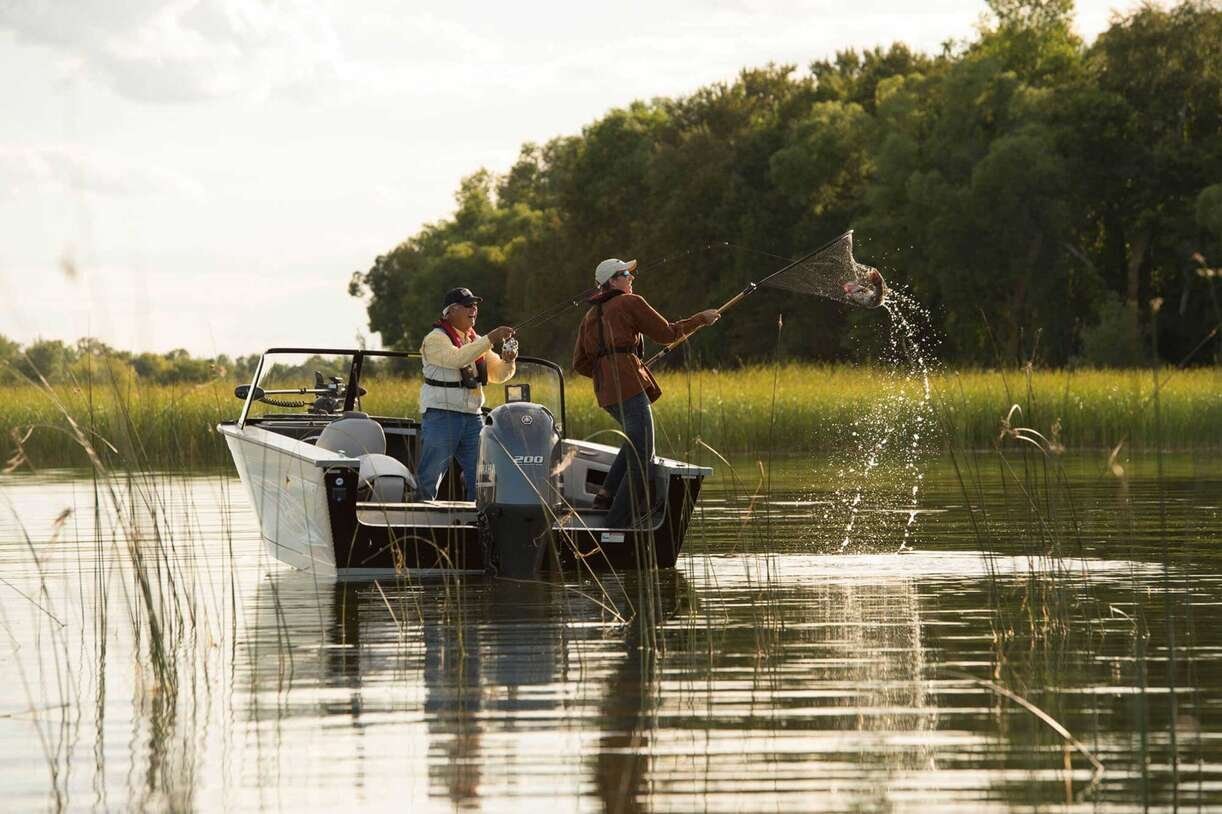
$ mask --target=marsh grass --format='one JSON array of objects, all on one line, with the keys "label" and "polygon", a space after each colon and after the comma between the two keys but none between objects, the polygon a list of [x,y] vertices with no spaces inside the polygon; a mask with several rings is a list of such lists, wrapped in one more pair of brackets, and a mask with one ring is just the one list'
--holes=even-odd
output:
[{"label": "marsh grass", "polygon": [[[949,450],[983,552],[1017,550],[1041,563],[1022,581],[992,579],[994,651],[988,674],[974,677],[983,686],[997,687],[999,727],[1007,733],[1004,703],[1035,706],[1065,732],[1069,705],[1052,687],[1075,671],[1074,659],[1089,659],[1105,633],[1095,626],[1102,614],[1072,564],[1084,547],[1078,504],[1060,456],[1062,447],[1108,447],[1115,451],[1102,477],[1115,479],[1123,508],[1115,522],[1136,527],[1134,505],[1124,502],[1125,475],[1115,453],[1121,440],[1132,447],[1215,446],[1222,442],[1222,398],[1217,369],[1184,370],[1168,381],[1149,371],[1039,372],[972,372],[937,375],[931,381]],[[93,512],[113,519],[114,536],[97,531],[95,563],[80,572],[99,591],[109,583],[101,564],[116,549],[125,568],[113,618],[107,601],[96,607],[93,629],[128,623],[149,685],[138,701],[151,726],[172,732],[189,726],[190,708],[198,702],[202,640],[222,640],[225,604],[182,552],[200,541],[169,521],[171,484],[158,468],[227,465],[227,454],[213,426],[238,411],[229,385],[218,382],[195,388],[151,388],[102,375],[66,389],[33,384],[0,393],[0,426],[12,440],[7,452],[16,468],[82,463],[89,467],[95,486]],[[772,452],[835,449],[856,417],[899,387],[921,388],[870,370],[779,363],[733,371],[688,371],[666,374],[661,383],[671,396],[656,405],[660,448],[700,455],[727,468],[734,505],[745,505],[739,538],[768,537],[767,496]],[[1164,594],[1152,599],[1135,588],[1124,635],[1132,656],[1143,752],[1153,760],[1159,733],[1169,733],[1172,767],[1176,766],[1176,706],[1165,711],[1146,700],[1165,664],[1171,688],[1178,669],[1176,641],[1191,636],[1191,602],[1178,600],[1172,551],[1164,549]],[[606,611],[608,625],[625,632],[642,659],[633,665],[646,685],[666,655],[659,573],[648,569],[632,582],[576,574]],[[758,661],[763,666],[779,653],[789,620],[780,590],[786,583],[764,545],[759,556],[744,556]],[[570,435],[583,436],[614,427],[579,379],[569,389]],[[43,577],[32,595],[44,610],[61,682],[69,681],[77,665]],[[716,598],[703,612],[685,617],[675,632],[714,662],[719,645]],[[412,381],[372,382],[366,409],[385,414],[413,413],[417,389]],[[459,660],[467,655],[466,579],[442,580],[444,624],[454,631]],[[413,580],[407,574],[390,594],[376,588],[397,631],[422,619],[419,604],[408,604]],[[107,635],[98,635],[93,659],[100,710],[108,666]],[[177,806],[184,787],[166,774],[147,804]],[[56,790],[67,759],[49,732],[43,742]],[[1166,623],[1170,656],[1151,657],[1148,641],[1157,623]],[[730,452],[757,451],[753,471],[734,472],[726,457]],[[1042,742],[1056,727],[1032,727],[1020,736]],[[1075,743],[1096,744],[1097,731],[1071,731]],[[982,446],[994,450],[987,457],[965,454]],[[642,699],[642,716],[654,707],[652,700]],[[1067,797],[1082,792],[1067,781]],[[762,666],[762,681],[777,675]],[[65,683],[59,696],[77,693]]]},{"label": "marsh grass", "polygon": [[[1176,688],[1183,675],[1196,676],[1192,650],[1177,643],[1196,639],[1189,581],[1194,565],[1191,552],[1171,550],[1166,520],[1163,451],[1196,436],[1194,410],[1212,416],[1219,398],[1217,369],[1191,371],[1175,397],[1172,382],[1186,373],[1153,369],[1128,373],[1123,390],[1087,376],[1074,386],[1067,378],[1059,399],[1054,399],[1033,370],[1005,379],[1004,387],[1013,404],[999,417],[990,455],[970,455],[961,416],[972,414],[973,387],[967,383],[939,400],[939,415],[949,441],[948,449],[978,544],[989,567],[993,638],[992,675],[975,679],[996,692],[999,728],[1009,731],[1004,705],[1014,702],[1030,711],[1035,703],[1048,727],[1011,735],[1040,742],[1051,730],[1063,741],[1067,804],[1094,794],[1105,767],[1090,751],[1100,748],[1099,717],[1077,716],[1091,730],[1072,734],[1060,723],[1075,711],[1057,687],[1069,676],[1088,673],[1090,662],[1121,639],[1127,652],[1123,679],[1136,691],[1129,706],[1135,725],[1137,764],[1124,768],[1138,777],[1142,801],[1148,805],[1168,791],[1172,804],[1178,802],[1182,761],[1202,754],[1199,729],[1194,742],[1182,743],[1179,734],[1184,719],[1198,721],[1201,711],[1196,690],[1180,698]],[[1127,421],[1109,414],[1111,451],[1097,478],[1114,486],[1116,499],[1110,514],[1116,541],[1134,540],[1147,506],[1134,502],[1122,451],[1128,443],[1154,450],[1161,548],[1154,554],[1162,568],[1159,589],[1134,575],[1127,610],[1096,599],[1081,506],[1065,467],[1064,452],[1070,444],[1062,419],[1093,390],[1097,403],[1123,403]],[[1006,580],[998,577],[998,558],[1016,553],[1028,558],[1029,572],[1024,580]],[[1070,746],[1082,753],[1095,767],[1089,784],[1074,789]],[[1150,645],[1161,621],[1163,642],[1156,649]]]},{"label": "marsh grass", "polygon": [[[1022,402],[1022,422],[1054,431],[1057,442],[1076,448],[1112,448],[1123,438],[1134,449],[1153,448],[1156,436],[1167,448],[1222,447],[1222,369],[1196,368],[1177,372],[1159,391],[1159,416],[1148,407],[1155,387],[1147,370],[1030,371],[960,371],[932,375],[933,396],[944,404],[948,440],[961,449],[991,448],[1010,405]],[[895,395],[895,388],[909,388],[916,399],[921,382],[898,382],[883,371],[842,366],[783,363],[727,370],[675,370],[659,377],[666,396],[654,405],[659,453],[691,456],[701,440],[726,453],[802,453],[834,451],[848,447],[847,429],[874,405]],[[65,413],[81,417],[102,460],[111,465],[123,460],[160,468],[228,467],[228,453],[214,426],[241,410],[228,381],[192,386],[149,386],[129,378],[112,380],[101,374],[94,383],[45,389],[32,384],[0,390],[0,452],[7,460],[19,447],[39,467],[86,466],[90,462],[64,418]],[[595,404],[588,381],[572,376],[567,387],[568,434],[580,438],[615,427],[613,421]],[[371,380],[363,408],[380,415],[416,415],[419,383],[411,379]]]},{"label": "marsh grass", "polygon": [[[50,538],[35,539],[14,506],[14,518],[29,550],[36,587],[27,597],[39,611],[34,617],[41,646],[31,653],[31,676],[55,675],[55,682],[29,680],[23,662],[17,664],[31,708],[61,709],[59,725],[48,717],[33,718],[50,776],[49,806],[58,811],[74,805],[67,790],[85,693],[94,695],[96,796],[106,808],[105,743],[108,674],[127,674],[134,685],[132,717],[172,765],[152,761],[138,791],[128,790],[139,807],[186,809],[194,790],[194,742],[219,640],[235,606],[225,603],[223,571],[228,570],[231,590],[234,564],[231,530],[206,530],[199,525],[189,481],[158,468],[161,448],[189,461],[197,456],[186,446],[191,440],[144,435],[144,426],[159,424],[140,412],[154,406],[163,415],[183,401],[177,393],[165,394],[157,405],[133,397],[130,377],[110,376],[110,371],[85,369],[84,378],[71,388],[53,388],[40,378],[21,390],[41,411],[14,439],[5,473],[40,469],[25,444],[42,434],[68,461],[86,466],[90,495],[66,507],[53,523]],[[218,554],[211,562],[194,554],[204,550]],[[73,516],[87,518],[82,533]],[[162,419],[162,429],[173,432],[173,423]],[[223,507],[229,493],[220,480]],[[197,409],[207,401],[196,396]]]}]

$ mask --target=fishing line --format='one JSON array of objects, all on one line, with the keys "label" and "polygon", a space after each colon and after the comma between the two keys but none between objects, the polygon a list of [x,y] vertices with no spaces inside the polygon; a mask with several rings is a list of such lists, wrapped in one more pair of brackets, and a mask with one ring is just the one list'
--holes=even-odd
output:
[{"label": "fishing line", "polygon": [[[813,251],[787,263],[758,282],[751,282],[740,292],[716,310],[719,316],[758,289],[765,286],[798,293],[815,295],[867,308],[875,308],[881,305],[888,291],[882,276],[876,269],[856,262],[852,255],[852,242],[853,230],[849,230]],[[694,332],[685,335],[666,345],[643,364],[650,367],[689,339]]]},{"label": "fishing line", "polygon": [[[639,265],[639,270],[654,269],[676,260],[695,254],[722,248],[732,248],[763,257],[791,262],[792,258],[786,256],[760,250],[727,241],[716,241],[698,245],[651,262]],[[515,334],[556,317],[571,307],[578,307],[600,289],[597,285],[561,302],[556,303],[519,321],[514,327]]]},{"label": "fishing line", "polygon": [[737,244],[726,242],[725,245],[731,247],[753,254],[773,259],[781,260],[787,262],[793,262],[794,258],[788,256],[760,250]]},{"label": "fishing line", "polygon": [[515,334],[525,329],[554,318],[571,307],[577,307],[584,302],[586,298],[596,292],[599,288],[595,287],[586,290],[571,298],[551,306],[521,321],[514,326]]},{"label": "fishing line", "polygon": [[729,246],[732,245],[726,241],[717,241],[692,247],[683,251],[666,256],[661,259],[640,265],[638,269],[643,270],[660,266],[672,261],[685,257],[697,252],[702,253],[717,248]]}]

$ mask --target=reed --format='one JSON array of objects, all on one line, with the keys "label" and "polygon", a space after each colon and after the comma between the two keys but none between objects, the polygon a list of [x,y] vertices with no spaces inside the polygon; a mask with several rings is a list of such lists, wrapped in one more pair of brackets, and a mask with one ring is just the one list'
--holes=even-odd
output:
[{"label": "reed", "polygon": [[[894,377],[886,369],[787,363],[725,370],[668,371],[659,376],[665,395],[655,406],[660,452],[674,454],[697,448],[701,440],[724,452],[826,452],[846,447],[846,428],[876,403],[902,389],[916,398],[921,382]],[[1144,370],[1077,370],[1017,371],[973,370],[940,373],[931,378],[933,394],[943,407],[948,440],[960,448],[991,448],[1002,429],[1000,420],[1016,402],[1023,406],[1022,422],[1028,426],[1057,427],[1057,441],[1071,448],[1110,448],[1124,439],[1130,447],[1153,448],[1156,434],[1152,376]],[[103,453],[166,467],[226,466],[229,458],[214,425],[237,415],[241,404],[232,397],[232,383],[219,381],[193,386],[146,385],[132,379],[87,388],[64,386],[54,390],[72,414],[89,416]],[[29,460],[42,468],[88,464],[49,394],[35,386],[15,386],[0,391],[0,454],[11,457],[20,438]],[[1158,433],[1164,448],[1222,447],[1222,370],[1212,367],[1174,372],[1159,391]],[[588,380],[573,376],[567,383],[568,434],[582,438],[616,425],[595,403]],[[411,379],[368,380],[364,408],[382,415],[415,415],[419,382]]]},{"label": "reed", "polygon": [[[1217,409],[1217,370],[1194,371],[1178,383],[1183,389],[1168,400],[1176,374],[1156,369],[1132,373],[1122,390],[1087,373],[1073,389],[1067,382],[1060,402],[1050,402],[1033,370],[1006,381],[1014,402],[999,422],[1002,429],[991,452],[980,456],[958,446],[955,419],[972,390],[969,384],[940,405],[949,438],[948,456],[958,476],[964,503],[971,517],[976,541],[989,568],[992,636],[991,678],[974,680],[998,693],[999,714],[1010,701],[1021,705],[1049,727],[1021,731],[1000,713],[997,722],[1007,737],[1033,742],[1032,755],[1052,750],[1051,733],[1063,740],[1066,804],[1098,796],[1106,765],[1094,755],[1101,742],[1098,710],[1081,709],[1063,689],[1074,685],[1065,677],[1088,674],[1090,663],[1109,649],[1125,651],[1124,675],[1115,680],[1136,689],[1128,710],[1138,751],[1134,788],[1146,806],[1168,793],[1173,807],[1179,802],[1181,776],[1200,778],[1202,743],[1199,731],[1182,725],[1201,714],[1201,701],[1195,689],[1182,694],[1177,687],[1187,674],[1190,689],[1198,672],[1193,650],[1178,643],[1198,638],[1190,584],[1197,565],[1193,550],[1172,551],[1167,523],[1163,453],[1188,426],[1180,409],[1198,393],[1198,410]],[[1108,585],[1090,579],[1086,542],[1099,532],[1099,517],[1084,523],[1090,503],[1068,477],[1058,416],[1093,390],[1098,401],[1124,404],[1130,423],[1113,425],[1115,441],[1102,477],[1115,482],[1115,498],[1104,522],[1116,524],[1111,551],[1138,541],[1138,518],[1152,510],[1148,498],[1134,499],[1121,453],[1124,443],[1139,440],[1154,452],[1160,544],[1137,555],[1162,563],[1161,584],[1133,563],[1128,602],[1117,603]],[[1011,554],[1022,554],[1030,569],[1021,580],[998,578],[999,567]],[[1071,771],[1070,744],[1093,766],[1087,785],[1075,784]],[[1078,730],[1076,737],[1060,721]],[[1041,415],[1043,424],[1026,418]]]},{"label": "reed", "polygon": [[[964,676],[996,697],[999,732],[1027,748],[1034,779],[1049,766],[1065,765],[1066,802],[1080,801],[1099,785],[1097,770],[1085,786],[1068,771],[1094,764],[1101,732],[1060,687],[1103,651],[1100,604],[1071,568],[1082,542],[1077,503],[1055,444],[1090,446],[1081,437],[1162,448],[1170,425],[1192,428],[1171,446],[1218,445],[1216,371],[1187,371],[1153,393],[1154,373],[1023,373],[974,372],[942,375],[932,382],[953,462],[963,462],[963,498],[979,524],[978,543],[983,551],[1014,550],[1043,562],[1022,580],[993,579],[993,659]],[[213,426],[238,410],[227,383],[193,388],[142,388],[129,381],[107,383],[49,392],[31,387],[21,402],[12,391],[0,397],[0,417],[26,409],[27,420],[8,423],[32,460],[77,449],[92,463],[96,484],[95,511],[112,511],[123,525],[118,552],[133,588],[130,594],[115,592],[113,617],[102,604],[94,623],[99,630],[126,619],[154,690],[139,695],[139,714],[162,731],[188,727],[200,675],[207,668],[199,641],[231,641],[236,610],[224,610],[236,598],[232,538],[225,532],[221,592],[180,553],[195,548],[217,550],[217,541],[206,532],[166,524],[174,478],[145,468],[158,462],[188,466],[227,461]],[[662,380],[669,396],[657,405],[662,440],[672,449],[701,448],[720,460],[734,485],[732,503],[751,502],[738,536],[761,533],[761,544],[743,553],[749,627],[756,646],[751,679],[764,688],[780,685],[794,618],[786,600],[787,579],[773,563],[767,508],[753,509],[767,491],[771,465],[754,470],[738,473],[714,450],[833,449],[853,419],[896,387],[917,389],[878,370],[783,365],[758,368],[669,374]],[[572,618],[600,621],[623,640],[627,657],[614,678],[616,686],[639,687],[633,739],[652,728],[661,675],[705,658],[709,674],[723,665],[721,621],[732,616],[716,590],[704,594],[699,612],[680,607],[683,590],[649,569],[637,576],[582,582],[591,591],[559,590],[557,619],[569,619],[568,601],[595,607]],[[1194,635],[1191,600],[1179,601],[1169,575],[1160,597],[1133,586],[1134,623],[1121,645],[1131,660],[1143,744],[1151,740],[1150,762],[1175,765],[1177,708],[1146,710],[1148,684],[1174,686],[1177,641]],[[471,693],[468,657],[480,648],[480,617],[469,615],[487,581],[458,578],[430,584],[408,577],[373,589],[398,637],[389,653],[407,654],[406,627],[431,623],[439,630],[459,699]],[[414,381],[373,381],[366,408],[383,414],[411,413],[417,389]],[[578,382],[570,392],[571,434],[582,435],[613,425],[591,400],[587,382]],[[191,766],[167,774],[142,807],[187,807]],[[1158,604],[1166,605],[1168,657],[1151,658],[1145,642],[1158,627]],[[65,747],[45,745],[58,802],[69,755]],[[1109,433],[1085,434],[1079,422],[1099,421],[1108,404],[1119,412]],[[64,676],[79,670],[70,658],[71,629],[59,634]],[[317,619],[309,619],[293,632],[310,646]],[[893,608],[886,615],[847,619],[887,629]],[[989,478],[1001,478],[1003,497],[984,499]],[[1115,521],[1125,523],[1139,510],[1125,499]],[[103,556],[82,577],[101,585]],[[515,606],[521,595],[502,593],[498,611]],[[287,627],[279,649],[288,654],[290,686],[292,649]],[[1195,424],[1175,425],[1172,418],[1182,407]],[[95,659],[99,678],[108,670],[104,648]],[[968,455],[965,446],[992,448],[986,456]],[[1083,757],[1058,752],[1064,740]],[[39,602],[51,593],[40,575]],[[101,458],[115,457],[121,465],[110,469]],[[62,447],[40,448],[44,436]],[[113,544],[98,535],[99,552]],[[833,435],[823,447],[815,434]],[[586,650],[575,648],[583,670]],[[1171,679],[1159,682],[1164,663]],[[878,634],[862,642],[888,642]],[[705,572],[717,573],[706,555]],[[1024,715],[1005,714],[1016,705]]]}]

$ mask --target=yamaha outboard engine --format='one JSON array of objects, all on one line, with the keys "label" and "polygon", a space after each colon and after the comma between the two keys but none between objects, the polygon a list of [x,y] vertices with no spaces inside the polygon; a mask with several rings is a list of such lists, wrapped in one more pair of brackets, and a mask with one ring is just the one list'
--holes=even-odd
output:
[{"label": "yamaha outboard engine", "polygon": [[561,498],[558,475],[560,440],[552,414],[542,405],[529,402],[513,402],[494,408],[481,432],[477,481],[477,508],[482,540],[490,569],[503,576],[527,579],[537,574],[549,544],[551,525]]}]

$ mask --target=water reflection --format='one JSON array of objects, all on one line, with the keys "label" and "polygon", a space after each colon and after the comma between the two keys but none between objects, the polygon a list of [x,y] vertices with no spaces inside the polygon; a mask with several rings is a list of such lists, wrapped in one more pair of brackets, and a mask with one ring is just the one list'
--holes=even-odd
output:
[{"label": "water reflection", "polygon": [[285,758],[292,744],[281,735],[323,716],[330,761],[312,781],[338,784],[384,773],[383,729],[396,731],[395,770],[405,782],[457,807],[477,807],[496,799],[596,798],[605,811],[629,812],[724,803],[745,786],[764,782],[777,805],[845,784],[854,765],[851,797],[886,800],[896,778],[937,769],[929,735],[939,724],[922,645],[920,595],[912,578],[872,579],[870,584],[833,576],[783,587],[760,584],[754,561],[717,574],[717,591],[700,587],[707,577],[674,572],[579,586],[478,579],[401,583],[347,583],[319,586],[307,575],[277,570],[259,586],[248,631],[252,723],[261,737],[263,781],[284,788],[306,778]]},{"label": "water reflection", "polygon": [[[159,672],[148,663],[150,627],[117,536],[104,525],[100,544],[79,499],[91,486],[67,480],[6,486],[5,497],[22,511],[0,517],[3,624],[11,647],[0,652],[0,682],[11,689],[0,707],[0,796],[6,808],[293,810],[393,805],[430,810],[911,810],[1028,810],[1058,807],[1205,809],[1222,801],[1222,578],[1216,565],[1222,486],[1215,461],[1209,475],[1164,479],[1165,506],[1144,480],[1129,484],[1130,516],[1114,512],[1115,484],[1082,476],[1082,559],[956,551],[979,542],[951,484],[936,479],[925,493],[939,509],[921,520],[929,535],[924,553],[817,556],[802,548],[813,514],[799,477],[767,503],[712,489],[678,573],[566,584],[485,580],[335,584],[267,565],[252,518],[223,496],[233,483],[190,479],[162,492],[159,514],[175,545],[159,549],[182,606],[161,605],[167,665]],[[989,680],[1038,704],[1105,762],[1106,775],[1092,788],[1088,763],[1036,716],[979,681]],[[998,505],[990,522],[1014,538],[998,537],[997,550],[1024,552],[1022,531]],[[74,536],[46,531],[75,499]]]},{"label": "water reflection", "polygon": [[[470,578],[421,582],[316,584],[309,575],[277,570],[258,587],[248,631],[252,718],[257,730],[282,731],[289,719],[317,714],[346,720],[349,736],[336,739],[334,772],[356,776],[368,774],[371,759],[364,731],[391,723],[411,730],[425,741],[404,754],[406,771],[427,779],[428,794],[462,807],[495,794],[522,797],[584,794],[583,770],[608,811],[635,811],[647,770],[646,724],[659,691],[657,625],[667,623],[685,604],[690,588],[684,575],[671,570],[648,579],[608,580],[602,587]],[[296,770],[283,765],[284,740],[274,737],[259,764],[268,767],[267,781],[291,783]],[[597,747],[592,747],[590,724],[597,734]]]}]

